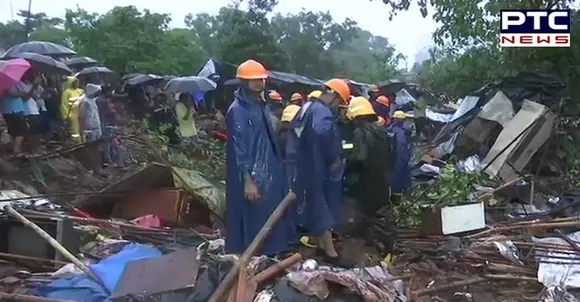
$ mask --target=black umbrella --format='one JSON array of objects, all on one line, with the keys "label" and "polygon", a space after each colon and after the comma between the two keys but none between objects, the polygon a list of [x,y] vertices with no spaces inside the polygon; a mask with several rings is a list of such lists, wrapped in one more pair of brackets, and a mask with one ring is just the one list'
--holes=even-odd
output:
[{"label": "black umbrella", "polygon": [[217,86],[217,84],[208,78],[195,76],[189,76],[187,77],[179,77],[172,79],[166,84],[165,89],[166,92],[171,92],[175,93],[180,92],[203,92],[215,90]]},{"label": "black umbrella", "polygon": [[138,75],[127,80],[126,84],[132,86],[143,85],[148,83],[161,82],[163,79],[163,77],[152,74],[141,74],[143,75]]},{"label": "black umbrella", "polygon": [[43,55],[36,53],[27,52],[23,52],[15,55],[16,58],[21,58],[26,60],[38,71],[46,73],[52,73],[69,75],[73,73],[65,64],[54,59],[48,56]]},{"label": "black umbrella", "polygon": [[76,75],[77,76],[98,75],[96,76],[103,75],[108,75],[116,73],[106,67],[87,67],[78,72]]},{"label": "black umbrella", "polygon": [[70,67],[80,69],[96,65],[98,62],[94,59],[86,56],[82,56],[80,57],[74,57],[69,59],[65,61],[65,64]]},{"label": "black umbrella", "polygon": [[1,59],[7,59],[15,57],[18,53],[28,52],[40,54],[53,57],[59,57],[68,56],[76,54],[76,52],[64,46],[50,42],[42,41],[31,41],[16,45],[7,50],[0,58]]},{"label": "black umbrella", "polygon": [[123,76],[122,76],[121,80],[124,82],[132,78],[143,74],[139,73],[129,73],[131,74],[127,74]]},{"label": "black umbrella", "polygon": [[380,83],[378,85],[381,92],[386,94],[395,93],[406,87],[408,85],[404,82],[399,80],[394,79],[392,80],[387,80]]}]

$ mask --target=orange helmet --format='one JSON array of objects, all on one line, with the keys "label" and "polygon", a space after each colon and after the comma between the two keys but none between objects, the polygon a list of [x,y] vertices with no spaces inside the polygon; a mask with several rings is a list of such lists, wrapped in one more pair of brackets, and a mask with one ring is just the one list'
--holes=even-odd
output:
[{"label": "orange helmet", "polygon": [[370,86],[370,91],[373,92],[380,92],[379,86],[378,85],[374,85],[374,84]]},{"label": "orange helmet", "polygon": [[382,96],[377,97],[376,102],[377,102],[381,104],[388,107],[389,105],[390,107],[390,103],[391,103],[389,98],[385,96],[381,95]]},{"label": "orange helmet", "polygon": [[272,89],[269,93],[269,97],[271,100],[278,101],[282,101],[282,97],[277,91],[273,90]]},{"label": "orange helmet", "polygon": [[247,80],[262,79],[268,79],[268,73],[265,67],[260,63],[251,59],[244,62],[238,66],[236,76],[239,79]]},{"label": "orange helmet", "polygon": [[303,100],[303,96],[299,93],[293,93],[291,97],[290,101],[301,101]]},{"label": "orange helmet", "polygon": [[342,79],[338,79],[336,78],[330,80],[325,83],[325,87],[326,86],[331,89],[335,92],[342,98],[343,102],[347,103],[350,98],[351,94],[350,89],[346,81]]}]

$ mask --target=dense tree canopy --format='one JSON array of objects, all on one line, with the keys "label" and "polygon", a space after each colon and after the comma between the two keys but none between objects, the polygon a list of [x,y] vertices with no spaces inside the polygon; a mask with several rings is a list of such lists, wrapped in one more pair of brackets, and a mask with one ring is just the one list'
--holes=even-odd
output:
[{"label": "dense tree canopy", "polygon": [[[436,47],[432,51],[432,58],[412,70],[418,75],[417,80],[440,92],[459,97],[482,86],[490,81],[521,70],[539,70],[557,74],[566,83],[571,95],[576,97],[580,96],[580,86],[576,84],[580,79],[580,42],[572,37],[580,35],[580,16],[577,5],[570,0],[524,0],[520,1],[504,0],[470,0],[462,1],[432,0],[428,7],[425,0],[416,0],[419,7],[425,15],[430,14],[434,20],[441,24],[433,36]],[[499,48],[499,18],[500,10],[509,8],[550,9],[572,9],[572,19],[571,48]],[[385,4],[389,5],[393,14],[410,8],[410,0],[384,0]]]},{"label": "dense tree canopy", "polygon": [[[323,79],[335,76],[342,76],[365,82],[375,82],[400,75],[399,64],[403,58],[385,37],[376,36],[358,27],[356,22],[348,19],[342,22],[336,22],[329,13],[301,12],[297,14],[280,15],[271,13],[278,1],[274,0],[248,0],[248,9],[240,9],[240,1],[222,9],[215,15],[205,14],[190,14],[184,19],[186,28],[169,28],[171,16],[146,10],[141,11],[132,6],[116,7],[101,15],[79,9],[67,10],[65,19],[51,18],[42,13],[30,14],[29,40],[51,41],[72,47],[80,54],[95,58],[105,65],[121,73],[144,72],[181,75],[195,73],[209,57],[236,64],[250,58],[260,60],[271,69],[301,74]],[[20,11],[21,21],[10,21],[4,24],[0,23],[0,48],[6,48],[26,40],[26,11]]]}]

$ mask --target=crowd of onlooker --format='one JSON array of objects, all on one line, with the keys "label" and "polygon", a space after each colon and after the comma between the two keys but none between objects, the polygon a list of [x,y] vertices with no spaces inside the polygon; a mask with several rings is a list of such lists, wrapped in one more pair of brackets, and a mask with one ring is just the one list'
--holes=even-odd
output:
[{"label": "crowd of onlooker", "polygon": [[195,119],[196,115],[201,111],[205,104],[203,93],[191,93],[185,92],[173,94],[174,93],[167,93],[155,85],[148,85],[144,87],[131,87],[126,89],[128,92],[130,109],[135,115],[136,119],[140,119],[146,118],[149,123],[150,127],[168,138],[170,144],[178,144],[185,141],[194,143],[199,141],[198,130]]},{"label": "crowd of onlooker", "polygon": [[75,77],[49,76],[34,72],[29,72],[5,94],[0,97],[0,108],[11,139],[12,155],[17,158],[27,157],[42,152],[55,141],[61,144],[84,144],[85,165],[88,170],[101,175],[103,168],[111,165],[120,166],[123,161],[120,134],[121,130],[120,125],[119,104],[130,113],[135,120],[147,120],[150,127],[168,138],[170,144],[178,144],[182,142],[190,142],[195,143],[199,141],[199,134],[195,119],[197,113],[205,106],[203,93],[166,93],[158,85],[122,86],[116,92],[111,85],[99,85],[82,81]]},{"label": "crowd of onlooker", "polygon": [[113,89],[107,85],[85,84],[82,88],[78,78],[70,77],[63,80],[57,77],[48,77],[39,73],[31,72],[26,75],[2,97],[0,107],[9,134],[11,138],[12,154],[18,158],[36,154],[46,147],[49,142],[59,141],[62,143],[87,144],[87,159],[90,171],[100,173],[102,167],[109,165],[122,165],[118,150],[119,120],[116,108],[113,102]]}]

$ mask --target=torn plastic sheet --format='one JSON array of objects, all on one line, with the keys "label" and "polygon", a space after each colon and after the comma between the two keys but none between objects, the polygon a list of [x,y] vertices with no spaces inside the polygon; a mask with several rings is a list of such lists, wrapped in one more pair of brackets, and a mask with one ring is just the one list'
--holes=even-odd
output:
[{"label": "torn plastic sheet", "polygon": [[580,302],[574,295],[562,288],[554,286],[550,286],[546,288],[545,293],[543,297],[542,302]]},{"label": "torn plastic sheet", "polygon": [[490,238],[486,240],[478,242],[474,242],[471,247],[486,246],[491,246],[491,245],[495,246],[500,254],[506,259],[517,265],[525,265],[521,261],[519,255],[519,251],[513,242],[506,237],[507,236],[499,235]]},{"label": "torn plastic sheet", "polygon": [[463,128],[460,128],[460,130],[457,130],[447,141],[443,142],[436,147],[433,151],[434,157],[440,159],[447,155],[452,153],[454,150],[456,141],[462,131]]},{"label": "torn plastic sheet", "polygon": [[424,164],[418,169],[422,172],[426,173],[441,174],[441,168],[438,167],[430,164]]},{"label": "torn plastic sheet", "polygon": [[[0,190],[0,209],[2,209],[8,205],[18,204],[23,205],[27,207],[38,207],[43,206],[47,207],[52,210],[60,208],[60,206],[52,204],[48,199],[44,198],[34,198],[28,195],[17,190]],[[29,197],[31,199],[23,199]]]},{"label": "torn plastic sheet", "polygon": [[254,302],[269,302],[273,300],[274,294],[271,290],[264,290],[260,292],[259,292],[254,299]]},{"label": "torn plastic sheet", "polygon": [[471,111],[477,104],[479,100],[479,97],[475,96],[466,96],[459,104],[458,108],[452,116],[450,121],[454,121],[463,116],[467,113]]},{"label": "torn plastic sheet", "polygon": [[[539,281],[547,287],[552,286],[558,286],[566,288],[580,288],[580,263],[577,259],[579,253],[569,251],[563,252],[552,250],[547,251],[536,251],[536,258],[540,261],[537,275]],[[532,236],[532,241],[536,243],[559,245],[569,245],[564,239],[556,237],[538,238]],[[580,242],[580,231],[565,235],[573,241]],[[558,259],[556,264],[553,259]]]},{"label": "torn plastic sheet", "polygon": [[425,109],[425,114],[427,118],[433,121],[445,123],[450,122],[452,117],[453,117],[453,114],[441,113],[435,111],[429,108]]},{"label": "torn plastic sheet", "polygon": [[404,88],[402,89],[396,93],[395,103],[400,106],[402,106],[409,103],[413,103],[417,100]]},{"label": "torn plastic sheet", "polygon": [[457,163],[457,167],[458,171],[465,173],[473,173],[479,171],[481,163],[481,159],[480,159],[479,155],[475,154],[468,157],[463,160],[461,160]]},{"label": "torn plastic sheet", "polygon": [[516,264],[523,265],[523,264],[519,258],[518,254],[518,250],[514,243],[510,240],[505,240],[507,241],[494,241],[493,243],[496,247],[497,248],[499,253],[505,258]]},{"label": "torn plastic sheet", "polygon": [[368,268],[356,268],[351,270],[347,270],[328,267],[319,267],[319,269],[314,271],[300,271],[290,272],[287,276],[291,285],[301,292],[307,295],[313,295],[322,300],[328,298],[330,294],[329,288],[327,282],[332,282],[346,287],[349,291],[357,294],[367,301],[403,302],[408,301],[404,294],[403,282],[400,280],[391,281],[392,275],[385,269],[379,266]]}]

